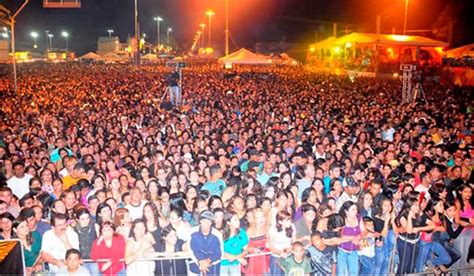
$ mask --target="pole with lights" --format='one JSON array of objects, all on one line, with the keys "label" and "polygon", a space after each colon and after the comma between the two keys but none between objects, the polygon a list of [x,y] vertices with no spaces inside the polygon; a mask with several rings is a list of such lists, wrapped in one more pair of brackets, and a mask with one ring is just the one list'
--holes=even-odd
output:
[{"label": "pole with lights", "polygon": [[32,31],[30,34],[31,37],[33,38],[34,42],[33,48],[36,49],[37,47],[37,39],[39,35],[36,31]]},{"label": "pole with lights", "polygon": [[225,0],[225,36],[225,55],[227,56],[229,53],[229,31],[228,20],[229,16],[228,9],[228,0]]},{"label": "pole with lights", "polygon": [[201,35],[200,44],[200,48],[204,47],[204,30],[206,26],[204,23],[202,23],[198,26],[201,28]]},{"label": "pole with lights", "polygon": [[68,43],[69,33],[65,31],[62,31],[61,34],[61,36],[65,39],[66,51],[67,53],[68,49]]},{"label": "pole with lights", "polygon": [[108,29],[107,32],[108,32],[108,36],[111,37],[111,36],[114,31],[113,29]]},{"label": "pole with lights", "polygon": [[212,10],[209,10],[205,13],[207,17],[208,15],[208,46],[210,49],[211,45],[211,32],[212,20],[212,16],[216,15],[215,14]]},{"label": "pole with lights", "polygon": [[154,16],[154,21],[158,22],[157,23],[157,45],[158,47],[161,43],[160,32],[160,22],[164,21],[163,20],[163,18],[159,16],[155,17]]},{"label": "pole with lights", "polygon": [[408,14],[408,10],[409,0],[405,0],[405,5],[404,20],[403,34],[406,35],[407,19]]},{"label": "pole with lights", "polygon": [[49,47],[50,51],[53,47],[53,43],[52,38],[53,40],[54,35],[50,33],[48,33],[49,45]]},{"label": "pole with lights", "polygon": [[170,46],[170,32],[174,31],[171,29],[173,28],[168,28],[167,31],[167,45]]}]

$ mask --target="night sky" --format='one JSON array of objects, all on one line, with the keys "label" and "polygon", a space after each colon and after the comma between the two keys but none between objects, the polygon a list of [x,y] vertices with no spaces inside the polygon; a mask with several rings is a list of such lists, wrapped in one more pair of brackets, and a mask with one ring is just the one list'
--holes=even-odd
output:
[{"label": "night sky", "polygon": [[[332,33],[331,22],[339,22],[341,36],[344,29],[358,31],[375,32],[376,13],[382,15],[382,32],[390,33],[394,26],[399,32],[403,26],[404,0],[230,0],[230,30],[236,44],[230,43],[233,51],[237,46],[252,48],[256,42],[273,42],[312,43],[316,38],[323,39]],[[113,29],[123,43],[133,33],[133,0],[82,0],[82,9],[46,9],[42,7],[42,0],[30,0],[30,3],[17,18],[17,48],[22,49],[31,49],[33,41],[29,34],[34,30],[40,34],[38,41],[40,49],[44,49],[46,42],[44,31],[48,30],[54,34],[53,47],[64,48],[66,42],[59,36],[62,30],[68,31],[71,35],[69,44],[70,48],[79,54],[96,49],[97,37],[107,35],[106,29]],[[224,0],[138,0],[140,17],[141,32],[146,33],[149,41],[155,44],[157,29],[153,17],[158,15],[164,18],[161,27],[162,41],[165,40],[167,27],[173,27],[172,36],[183,50],[189,48],[199,23],[208,23],[204,13],[209,7],[216,12],[212,25],[213,32],[212,37],[218,51],[222,50],[224,37]],[[472,14],[474,10],[474,0],[410,0],[408,20],[408,29],[430,29],[437,20],[446,20],[456,18],[454,46],[474,42],[474,24]],[[21,4],[22,0],[0,0],[7,7],[14,10]],[[447,16],[440,16],[448,6]]]}]

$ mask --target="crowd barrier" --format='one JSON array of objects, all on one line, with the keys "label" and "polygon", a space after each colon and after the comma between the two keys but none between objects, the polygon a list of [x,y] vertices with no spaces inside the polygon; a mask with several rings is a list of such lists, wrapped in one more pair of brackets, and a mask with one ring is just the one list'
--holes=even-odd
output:
[{"label": "crowd barrier", "polygon": [[[189,254],[189,256],[160,257],[152,258],[142,258],[135,261],[172,261],[185,260],[186,265],[186,269],[189,273],[189,265],[194,262]],[[471,274],[469,275],[474,275],[474,266],[469,266],[461,268],[451,268],[448,270],[448,274],[457,273],[464,275]],[[396,249],[394,249],[390,257],[388,275],[395,275],[396,269]],[[250,254],[246,255],[246,260],[253,257],[266,256],[270,256],[272,252],[265,252],[261,253]],[[101,259],[97,260],[87,259],[82,260],[86,263],[95,263],[106,262],[110,259]],[[423,275],[433,275],[432,271],[428,270],[420,273],[413,273],[412,275],[422,276]],[[161,270],[161,275],[167,275],[169,274]],[[174,267],[174,271],[176,271],[176,262],[173,262]],[[160,275],[160,271],[154,271],[154,273]],[[216,261],[213,265],[218,264],[221,260]],[[126,260],[122,259],[119,261],[123,262]],[[148,273],[153,274],[153,270]]]}]

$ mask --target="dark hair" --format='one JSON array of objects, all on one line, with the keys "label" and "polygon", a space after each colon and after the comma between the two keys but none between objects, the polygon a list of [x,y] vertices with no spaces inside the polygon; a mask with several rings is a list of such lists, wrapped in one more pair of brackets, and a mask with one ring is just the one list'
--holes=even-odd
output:
[{"label": "dark hair", "polygon": [[276,227],[278,232],[285,231],[288,238],[291,238],[293,234],[293,228],[291,227],[284,229],[283,228],[283,224],[282,226],[281,221],[288,219],[291,219],[291,215],[288,211],[282,210],[283,211],[279,211],[276,216]]},{"label": "dark hair", "polygon": [[111,227],[114,231],[115,233],[116,227],[112,221],[103,221],[100,225],[99,231],[101,236],[102,234],[103,229],[107,226]]},{"label": "dark hair", "polygon": [[224,205],[222,201],[221,197],[220,197],[216,195],[213,195],[209,198],[208,203],[208,207],[210,211],[211,209],[212,204],[213,206],[214,201],[220,201],[223,208],[224,206]]},{"label": "dark hair", "polygon": [[223,236],[223,240],[225,241],[229,239],[231,234],[231,229],[229,223],[231,219],[235,216],[237,216],[238,218],[238,214],[236,212],[232,211],[228,211],[224,213],[224,221],[226,222],[222,230]]},{"label": "dark hair", "polygon": [[186,198],[186,194],[182,192],[177,192],[179,193],[174,193],[170,195],[170,203],[171,209],[179,208],[187,211],[186,203],[185,202]]},{"label": "dark hair", "polygon": [[465,205],[463,201],[462,196],[461,194],[464,189],[471,189],[471,193],[473,191],[472,187],[466,184],[462,184],[457,190],[456,195],[457,195],[457,199],[460,205],[460,210],[463,211],[464,211]]},{"label": "dark hair", "polygon": [[[145,207],[149,206],[151,209],[153,214],[154,222],[155,227],[156,227],[160,228],[159,219],[160,216],[159,211],[155,203],[150,201],[144,205],[143,210],[144,212]],[[145,216],[143,211],[143,218],[142,216],[143,221],[147,223],[148,221]]]},{"label": "dark hair", "polygon": [[80,208],[76,210],[75,213],[75,218],[77,219],[84,214],[88,214],[90,217],[90,213],[88,209],[86,208]]},{"label": "dark hair", "polygon": [[301,201],[302,203],[306,203],[309,198],[312,191],[315,191],[313,192],[317,193],[315,189],[313,187],[309,187],[305,189],[302,194]]},{"label": "dark hair", "polygon": [[69,256],[74,254],[78,255],[81,260],[81,252],[78,250],[74,248],[70,248],[72,249],[69,249],[66,251],[65,258],[67,260]]},{"label": "dark hair", "polygon": [[314,214],[317,214],[317,210],[313,205],[309,204],[303,204],[301,207],[302,212],[305,213],[309,211],[312,211],[316,213]]},{"label": "dark hair", "polygon": [[96,211],[96,220],[98,224],[101,224],[103,222],[102,218],[100,214],[102,210],[102,209],[109,208],[112,214],[112,209],[107,203],[103,202],[99,204]]},{"label": "dark hair", "polygon": [[339,211],[339,214],[345,218],[347,218],[347,214],[346,213],[349,209],[350,208],[355,205],[357,208],[357,206],[354,202],[350,201],[347,201],[343,203]]},{"label": "dark hair", "polygon": [[170,233],[174,231],[176,232],[176,231],[173,227],[172,225],[168,225],[162,229],[161,232],[161,240],[163,244],[165,243],[165,239]]},{"label": "dark hair", "polygon": [[398,227],[401,227],[400,219],[403,217],[407,218],[409,212],[412,205],[418,201],[418,199],[416,198],[410,197],[405,200],[402,208],[399,214],[395,219],[395,222]]},{"label": "dark hair", "polygon": [[51,218],[50,222],[52,227],[56,226],[57,219],[58,220],[63,220],[67,221],[68,217],[67,218],[66,214],[57,213],[53,212]]},{"label": "dark hair", "polygon": [[[19,216],[17,219],[12,221],[12,229],[17,229],[17,228],[22,222],[26,222],[28,225],[28,217],[23,216]],[[34,239],[32,236],[32,234],[30,230],[26,239],[30,246],[32,243],[33,245]],[[19,238],[13,230],[12,232],[12,236],[16,238]],[[10,213],[6,213],[4,214],[8,214]]]},{"label": "dark hair", "polygon": [[344,227],[345,225],[345,219],[342,215],[335,213],[337,214],[332,214],[328,216],[327,228],[328,231],[332,231],[337,228]]},{"label": "dark hair", "polygon": [[144,219],[138,218],[133,221],[132,224],[130,231],[129,237],[133,238],[136,241],[137,236],[136,238],[134,231],[137,224],[142,223],[143,223],[145,228],[145,233],[147,230],[147,225]]}]

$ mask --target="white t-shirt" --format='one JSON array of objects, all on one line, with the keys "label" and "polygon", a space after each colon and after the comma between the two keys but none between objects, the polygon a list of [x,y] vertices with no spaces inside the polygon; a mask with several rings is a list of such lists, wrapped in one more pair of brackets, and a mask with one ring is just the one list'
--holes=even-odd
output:
[{"label": "white t-shirt", "polygon": [[8,187],[12,190],[13,194],[17,196],[20,199],[26,194],[30,191],[29,186],[29,182],[32,177],[31,175],[25,173],[25,174],[22,179],[15,176],[14,176],[7,181],[7,183]]},{"label": "white t-shirt", "polygon": [[428,188],[421,184],[420,184],[416,186],[414,190],[419,193],[424,192],[425,194],[424,196],[426,200],[429,200],[430,199],[429,188]]},{"label": "white t-shirt", "polygon": [[58,270],[55,274],[55,276],[73,275],[80,276],[89,276],[91,275],[88,269],[82,266],[81,265],[75,273],[73,273],[69,272],[67,268],[68,267],[63,267]]},{"label": "white t-shirt", "polygon": [[134,206],[130,204],[128,204],[124,207],[129,211],[130,215],[130,217],[132,220],[132,221],[136,219],[144,217],[143,216],[143,211],[144,205],[147,203],[144,201],[143,200],[139,206]]},{"label": "white t-shirt", "polygon": [[[43,236],[42,242],[42,246],[41,251],[50,254],[54,258],[60,260],[64,260],[67,249],[65,245],[60,238],[56,236],[53,229],[52,229],[45,232]],[[66,234],[70,244],[74,248],[79,250],[79,242],[77,233],[72,229],[69,226],[66,230]],[[49,268],[50,272],[57,272],[60,268],[50,263]]]},{"label": "white t-shirt", "polygon": [[[278,232],[277,228],[275,226],[271,226],[269,230],[269,236],[271,240],[270,241],[275,249],[282,251],[282,250],[286,249],[291,248],[292,241],[292,237],[287,237],[286,232],[287,231],[282,231]],[[294,236],[296,232],[294,225],[291,225],[292,229],[293,235]]]}]

